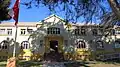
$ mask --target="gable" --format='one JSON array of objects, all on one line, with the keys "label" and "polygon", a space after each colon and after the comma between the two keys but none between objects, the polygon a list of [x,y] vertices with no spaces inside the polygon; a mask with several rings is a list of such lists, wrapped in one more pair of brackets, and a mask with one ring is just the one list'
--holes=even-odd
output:
[{"label": "gable", "polygon": [[54,14],[52,15],[51,15],[43,20],[45,22],[55,22],[56,23],[60,21],[65,20],[61,18]]},{"label": "gable", "polygon": [[58,26],[63,26],[65,23],[62,18],[59,17],[53,14],[54,15],[51,15],[40,22],[43,24],[44,24],[49,27],[50,26],[55,26],[60,27]]}]

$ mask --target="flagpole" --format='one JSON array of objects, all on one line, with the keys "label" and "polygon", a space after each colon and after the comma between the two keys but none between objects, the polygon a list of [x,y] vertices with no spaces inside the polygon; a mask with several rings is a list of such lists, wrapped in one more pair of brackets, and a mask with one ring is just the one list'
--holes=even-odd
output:
[{"label": "flagpole", "polygon": [[14,13],[14,17],[13,18],[15,21],[15,27],[16,31],[15,32],[15,36],[14,41],[15,39],[14,43],[13,56],[14,57],[16,57],[16,48],[17,42],[16,44],[17,36],[17,30],[18,26],[17,26],[19,14],[19,4],[20,0],[16,0],[16,1],[13,8]]},{"label": "flagpole", "polygon": [[14,37],[15,40],[14,45],[13,56],[14,57],[16,57],[16,48],[17,42],[16,44],[17,36],[17,28],[18,28],[16,24],[15,26],[15,30],[16,28],[15,35],[15,39]]},{"label": "flagpole", "polygon": [[14,41],[15,39],[13,47],[13,58],[10,58],[7,62],[7,63],[6,67],[16,67],[16,59],[17,61],[16,57],[16,53],[17,39],[17,30],[18,26],[17,26],[19,14],[19,4],[20,0],[16,0],[16,1],[12,9],[14,15],[10,15],[15,21],[15,30],[16,28],[15,32]]}]

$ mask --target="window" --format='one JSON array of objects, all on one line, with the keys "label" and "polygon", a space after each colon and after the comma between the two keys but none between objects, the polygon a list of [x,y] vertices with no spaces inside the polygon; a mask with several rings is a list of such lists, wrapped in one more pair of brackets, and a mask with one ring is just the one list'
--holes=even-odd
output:
[{"label": "window", "polygon": [[98,35],[102,35],[103,33],[103,29],[98,29]]},{"label": "window", "polygon": [[116,31],[116,34],[120,34],[120,31]]},{"label": "window", "polygon": [[43,40],[40,40],[40,46],[44,45],[43,44]]},{"label": "window", "polygon": [[33,31],[33,29],[27,29],[27,30],[30,35]]},{"label": "window", "polygon": [[26,31],[25,29],[21,29],[21,35],[25,35]]},{"label": "window", "polygon": [[84,41],[78,41],[77,44],[77,48],[86,48],[86,45]]},{"label": "window", "polygon": [[113,29],[110,30],[111,34],[111,35],[115,35],[115,30]]},{"label": "window", "polygon": [[0,43],[0,48],[3,49],[7,49],[9,44],[9,42],[5,40]]},{"label": "window", "polygon": [[96,36],[98,34],[97,29],[93,29],[92,32],[93,35]]},{"label": "window", "polygon": [[120,28],[117,28],[115,33],[118,34],[120,34]]},{"label": "window", "polygon": [[75,29],[75,35],[80,35],[80,29]]},{"label": "window", "polygon": [[83,28],[81,28],[81,35],[86,35],[86,30]]},{"label": "window", "polygon": [[5,56],[2,56],[2,59],[7,59],[9,57]]},{"label": "window", "polygon": [[7,29],[7,33],[8,35],[12,35],[12,29]]},{"label": "window", "polygon": [[0,34],[5,34],[5,29],[0,29]]},{"label": "window", "polygon": [[119,41],[115,41],[114,49],[115,48],[120,48],[120,42]]},{"label": "window", "polygon": [[60,28],[56,28],[52,27],[53,28],[48,28],[47,31],[48,34],[60,34]]},{"label": "window", "polygon": [[55,33],[60,34],[60,28],[56,28],[57,32]]},{"label": "window", "polygon": [[75,35],[86,35],[86,30],[83,28],[79,29],[75,29]]},{"label": "window", "polygon": [[97,48],[99,49],[103,49],[104,48],[103,43],[102,41],[98,41],[96,42],[97,44]]},{"label": "window", "polygon": [[27,41],[23,41],[21,44],[21,49],[29,49],[30,47],[30,43]]}]

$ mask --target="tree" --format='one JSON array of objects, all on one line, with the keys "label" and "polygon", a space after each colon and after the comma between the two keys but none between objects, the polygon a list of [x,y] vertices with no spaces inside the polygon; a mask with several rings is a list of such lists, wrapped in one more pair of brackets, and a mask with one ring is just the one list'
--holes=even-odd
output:
[{"label": "tree", "polygon": [[7,20],[11,19],[11,18],[8,14],[9,9],[8,9],[10,5],[10,1],[12,0],[0,0],[0,21]]},{"label": "tree", "polygon": [[108,4],[109,3],[112,10],[119,20],[120,20],[120,1],[118,0],[108,0]]},{"label": "tree", "polygon": [[[35,6],[39,7],[40,5],[41,4],[42,4],[50,9],[50,11],[55,13],[59,11],[57,10],[61,11],[61,10],[65,12],[66,18],[64,18],[68,21],[72,21],[73,23],[78,20],[78,19],[82,17],[87,23],[91,21],[91,22],[97,20],[104,20],[101,22],[111,20],[118,20],[119,22],[120,18],[120,1],[118,0],[29,0],[29,1],[22,4],[26,5],[29,9],[31,6],[32,8],[33,2]],[[113,19],[109,17],[114,17],[114,19]],[[117,22],[115,21],[110,21],[113,22]]]}]

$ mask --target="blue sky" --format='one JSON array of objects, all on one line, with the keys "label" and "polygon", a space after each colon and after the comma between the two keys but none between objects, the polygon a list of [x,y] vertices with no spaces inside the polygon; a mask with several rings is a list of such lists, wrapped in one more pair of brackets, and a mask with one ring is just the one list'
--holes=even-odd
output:
[{"label": "blue sky", "polygon": [[[49,9],[47,7],[43,6],[39,7],[39,8],[32,6],[32,8],[28,9],[27,8],[25,5],[20,4],[20,9],[19,18],[19,22],[38,22],[42,20],[50,15]],[[66,15],[62,13],[64,12],[60,12],[56,14],[62,18],[66,18],[63,16]],[[11,0],[11,3],[10,8],[12,8],[16,0]],[[25,1],[25,2],[30,0],[21,0],[21,3]],[[7,22],[14,22],[14,20],[12,19]],[[82,18],[81,19],[80,17],[79,22],[81,22]],[[5,22],[6,22],[6,21],[5,20]]]},{"label": "blue sky", "polygon": [[[32,8],[29,9],[27,9],[27,7],[25,5],[20,4],[20,11],[19,11],[19,22],[38,22],[51,15],[50,12],[48,8],[42,5],[39,8],[34,6],[33,4]],[[57,12],[57,14],[56,15],[62,18],[64,18],[65,19],[65,15],[64,12],[61,12],[61,11],[60,12]],[[10,6],[11,9],[13,7],[16,0],[11,0],[11,5]],[[30,0],[21,0],[21,2],[20,3],[22,3]],[[7,22],[14,22],[14,20],[12,19],[8,21]],[[6,21],[5,22],[6,22]]]},{"label": "blue sky", "polygon": [[[32,8],[28,9],[27,8],[25,5],[20,4],[20,9],[19,18],[19,22],[37,22],[41,20],[42,20],[50,15],[50,13],[48,9],[46,8],[48,7],[44,7],[42,6],[38,8],[33,6]],[[12,0],[12,2],[10,8],[12,8],[14,4],[15,0]],[[15,21],[12,19],[8,21],[13,22]],[[22,0],[21,1],[22,3]]]}]

